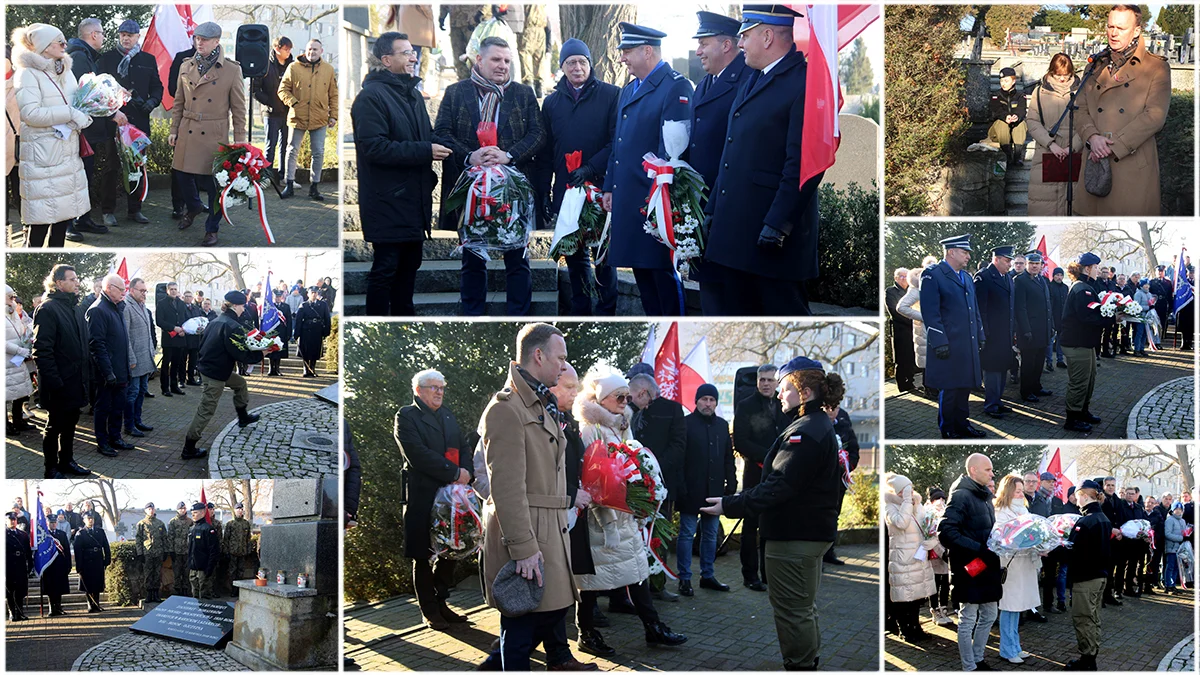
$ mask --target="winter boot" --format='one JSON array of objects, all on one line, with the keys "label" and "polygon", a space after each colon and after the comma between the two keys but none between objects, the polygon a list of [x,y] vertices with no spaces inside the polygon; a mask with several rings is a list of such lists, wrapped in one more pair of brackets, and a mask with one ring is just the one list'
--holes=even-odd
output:
[{"label": "winter boot", "polygon": [[239,426],[243,428],[259,420],[261,415],[253,414],[249,414],[246,408],[236,408]]},{"label": "winter boot", "polygon": [[285,199],[293,197],[295,193],[294,188],[294,180],[287,180],[284,189],[280,193],[280,198]]},{"label": "winter boot", "polygon": [[185,447],[181,455],[182,459],[204,458],[208,453],[208,449],[197,448],[198,439],[185,438]]}]

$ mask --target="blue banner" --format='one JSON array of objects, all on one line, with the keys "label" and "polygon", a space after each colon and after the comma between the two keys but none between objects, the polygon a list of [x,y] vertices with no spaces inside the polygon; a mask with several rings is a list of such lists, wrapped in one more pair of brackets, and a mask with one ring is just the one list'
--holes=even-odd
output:
[{"label": "blue banner", "polygon": [[274,294],[271,284],[271,273],[268,271],[264,288],[263,308],[260,320],[260,329],[264,332],[268,332],[278,327],[281,322],[282,318],[275,303],[273,298]]},{"label": "blue banner", "polygon": [[1182,248],[1176,264],[1174,284],[1175,288],[1174,305],[1174,311],[1178,312],[1194,299],[1194,288],[1188,278],[1189,271],[1186,266],[1185,260],[1186,248]]},{"label": "blue banner", "polygon": [[34,515],[36,525],[34,529],[34,551],[33,555],[35,572],[39,578],[53,562],[59,554],[59,545],[57,541],[50,533],[49,526],[41,502],[42,493],[38,491],[36,511]]}]

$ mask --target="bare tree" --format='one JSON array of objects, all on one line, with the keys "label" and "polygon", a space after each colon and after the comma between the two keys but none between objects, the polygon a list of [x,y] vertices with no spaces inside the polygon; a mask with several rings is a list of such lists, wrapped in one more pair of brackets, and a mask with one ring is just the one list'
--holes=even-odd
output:
[{"label": "bare tree", "polygon": [[1092,251],[1106,260],[1115,260],[1122,261],[1134,258],[1136,264],[1141,261],[1136,258],[1141,257],[1145,259],[1147,269],[1152,269],[1158,265],[1156,251],[1164,245],[1167,238],[1165,230],[1167,225],[1165,221],[1154,222],[1138,221],[1138,231],[1130,231],[1122,222],[1092,221],[1074,223],[1067,228],[1062,241],[1063,248],[1069,251]]},{"label": "bare tree", "polygon": [[[869,331],[856,329],[853,324],[826,322],[801,323],[797,322],[770,323],[765,322],[711,324],[706,334],[710,348],[710,359],[720,362],[755,360],[759,363],[768,363],[785,347],[802,347],[803,353],[830,366],[834,366],[853,354],[866,351],[874,353],[878,330]],[[857,335],[852,346],[845,347],[841,332],[845,330],[854,331]]]},{"label": "bare tree", "polygon": [[285,24],[298,22],[310,27],[322,18],[338,13],[338,5],[282,5],[268,4],[266,5],[214,5],[214,16],[220,19],[231,18],[240,20],[244,23],[268,23]]},{"label": "bare tree", "polygon": [[1185,490],[1190,490],[1194,485],[1194,457],[1186,445],[1093,445],[1080,448],[1078,460],[1081,465],[1102,471],[1106,475],[1122,474],[1130,477],[1151,480],[1161,476],[1178,474],[1183,483]]},{"label": "bare tree", "polygon": [[637,23],[637,5],[614,5],[592,4],[587,5],[565,4],[560,6],[560,19],[563,39],[576,38],[587,44],[592,54],[592,69],[597,79],[622,87],[628,80],[628,72],[619,62],[619,49],[620,37],[618,26],[620,22]]},{"label": "bare tree", "polygon": [[246,253],[238,252],[228,252],[223,254],[208,253],[164,254],[155,255],[145,267],[145,277],[152,279],[168,279],[176,281],[186,286],[195,283],[206,285],[221,279],[229,279],[238,289],[247,288],[245,278],[258,268]]},{"label": "bare tree", "polygon": [[74,502],[93,501],[102,518],[106,518],[115,530],[120,518],[121,512],[133,505],[133,497],[127,485],[117,483],[114,479],[97,477],[89,479],[71,481],[68,495],[79,495],[73,498]]}]

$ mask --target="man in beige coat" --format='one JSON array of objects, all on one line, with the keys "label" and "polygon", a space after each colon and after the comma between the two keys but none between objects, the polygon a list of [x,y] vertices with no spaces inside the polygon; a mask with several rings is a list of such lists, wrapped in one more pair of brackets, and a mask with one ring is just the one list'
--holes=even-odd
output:
[{"label": "man in beige coat", "polygon": [[187,229],[202,210],[198,189],[206,189],[209,199],[209,214],[205,223],[206,234],[200,244],[204,246],[217,245],[217,234],[222,216],[218,203],[218,187],[213,176],[213,162],[220,144],[228,142],[231,123],[235,143],[245,143],[247,139],[247,105],[245,84],[240,64],[223,56],[220,44],[221,26],[212,22],[206,22],[196,27],[194,34],[196,54],[185,61],[180,68],[168,144],[175,148],[172,168],[184,175],[179,183],[179,190],[186,204],[186,212],[179,222],[179,230]]},{"label": "man in beige coat", "polygon": [[[1079,108],[1075,122],[1078,135],[1087,143],[1090,159],[1109,159],[1112,172],[1112,191],[1104,198],[1087,193],[1084,181],[1087,169],[1082,172],[1075,190],[1074,216],[1158,216],[1161,211],[1159,164],[1155,137],[1165,124],[1171,96],[1171,73],[1165,59],[1147,52],[1142,37],[1142,15],[1138,5],[1116,5],[1109,13],[1107,21],[1108,48],[1093,65],[1095,70],[1077,101]],[[1176,162],[1184,158],[1167,158]]]},{"label": "man in beige coat", "polygon": [[568,610],[579,598],[571,571],[567,523],[568,496],[566,486],[565,459],[566,443],[556,399],[548,388],[555,386],[566,365],[567,350],[561,331],[547,323],[526,324],[516,337],[517,360],[511,363],[507,384],[487,405],[480,424],[481,442],[492,492],[484,507],[485,541],[482,562],[485,597],[489,606],[498,608],[492,589],[497,573],[511,560],[516,561],[517,573],[540,584],[544,593],[536,611],[517,617],[500,615],[501,650],[492,653],[480,669],[530,670],[530,652],[540,643],[545,643],[547,654],[565,642],[565,618]]},{"label": "man in beige coat", "polygon": [[281,199],[294,196],[294,182],[300,148],[306,131],[309,137],[311,156],[311,180],[309,198],[318,201],[324,201],[318,190],[323,162],[326,129],[336,126],[338,106],[337,70],[323,59],[323,45],[318,39],[309,40],[304,53],[286,69],[278,89],[279,99],[290,108],[287,125],[293,130],[286,168],[286,185],[281,194]]}]

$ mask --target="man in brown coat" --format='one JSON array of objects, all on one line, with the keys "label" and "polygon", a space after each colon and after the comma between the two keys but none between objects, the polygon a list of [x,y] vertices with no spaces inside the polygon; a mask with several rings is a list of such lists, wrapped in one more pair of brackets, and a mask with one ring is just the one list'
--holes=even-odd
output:
[{"label": "man in brown coat", "polygon": [[517,360],[511,363],[506,387],[495,395],[485,410],[480,424],[481,442],[492,492],[484,507],[483,579],[487,605],[499,608],[492,590],[497,573],[511,560],[515,561],[518,574],[539,584],[544,592],[536,611],[517,617],[500,614],[501,650],[492,653],[480,669],[529,670],[530,652],[540,643],[546,643],[546,653],[558,652],[566,641],[565,616],[578,597],[570,563],[566,513],[570,502],[567,492],[565,466],[566,439],[559,421],[557,402],[549,388],[555,386],[566,365],[567,350],[561,331],[546,323],[525,324],[516,338]]},{"label": "man in brown coat", "polygon": [[323,59],[323,46],[320,40],[312,39],[307,43],[304,54],[288,66],[278,87],[278,95],[281,101],[289,107],[288,125],[293,131],[286,169],[286,185],[280,198],[288,198],[294,195],[294,185],[300,147],[307,131],[309,137],[311,157],[309,198],[318,201],[325,201],[318,191],[323,163],[326,129],[336,126],[338,111],[337,69]]},{"label": "man in brown coat", "polygon": [[1107,48],[1093,64],[1094,72],[1077,100],[1079,108],[1075,123],[1077,134],[1088,144],[1089,156],[1092,160],[1109,159],[1112,172],[1112,191],[1104,198],[1087,193],[1084,182],[1086,171],[1082,171],[1075,191],[1074,214],[1082,216],[1158,216],[1161,211],[1159,167],[1155,136],[1164,125],[1168,111],[1171,93],[1171,73],[1165,59],[1147,52],[1142,35],[1142,15],[1138,5],[1116,5],[1109,13],[1107,23]]},{"label": "man in brown coat", "polygon": [[218,190],[213,174],[213,161],[220,144],[228,142],[231,116],[234,143],[247,142],[247,102],[241,66],[236,61],[224,57],[220,46],[221,28],[217,23],[207,22],[195,28],[196,55],[183,63],[179,73],[168,143],[175,148],[172,168],[184,175],[178,186],[186,205],[186,212],[179,222],[180,231],[190,227],[194,219],[202,210],[198,189],[206,189],[209,199],[209,214],[205,223],[206,234],[200,244],[204,246],[215,246],[222,213],[217,204]]}]

